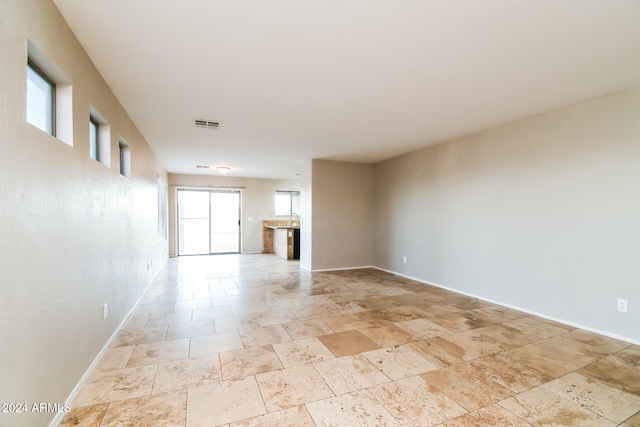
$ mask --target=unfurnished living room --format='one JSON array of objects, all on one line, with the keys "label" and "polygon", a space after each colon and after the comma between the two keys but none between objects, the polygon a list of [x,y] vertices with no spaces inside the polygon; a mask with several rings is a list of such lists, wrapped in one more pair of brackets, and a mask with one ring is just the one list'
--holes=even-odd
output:
[{"label": "unfurnished living room", "polygon": [[233,0],[0,0],[0,321],[0,427],[117,426],[181,427],[428,426],[640,426],[640,2],[636,0]]}]

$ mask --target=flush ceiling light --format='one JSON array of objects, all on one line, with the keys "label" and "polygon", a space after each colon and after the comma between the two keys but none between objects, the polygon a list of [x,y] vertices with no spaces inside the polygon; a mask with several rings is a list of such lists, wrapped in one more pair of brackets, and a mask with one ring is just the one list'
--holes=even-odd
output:
[{"label": "flush ceiling light", "polygon": [[222,174],[226,174],[230,172],[230,168],[228,167],[224,167],[220,166],[216,168],[217,171]]}]

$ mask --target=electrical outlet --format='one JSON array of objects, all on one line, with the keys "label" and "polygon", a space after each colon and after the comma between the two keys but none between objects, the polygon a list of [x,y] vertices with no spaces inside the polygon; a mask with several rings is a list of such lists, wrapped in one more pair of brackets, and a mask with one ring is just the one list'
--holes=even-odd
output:
[{"label": "electrical outlet", "polygon": [[103,320],[107,318],[108,316],[108,305],[105,303],[103,306]]},{"label": "electrical outlet", "polygon": [[617,302],[617,311],[625,313],[629,312],[628,311],[628,300],[624,299],[618,299]]},{"label": "electrical outlet", "polygon": [[407,263],[407,257],[405,256],[403,256],[403,263]]}]

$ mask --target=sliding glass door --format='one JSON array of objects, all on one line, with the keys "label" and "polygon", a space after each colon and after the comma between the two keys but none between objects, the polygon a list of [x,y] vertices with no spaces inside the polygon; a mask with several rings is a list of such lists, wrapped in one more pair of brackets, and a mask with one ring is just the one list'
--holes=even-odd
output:
[{"label": "sliding glass door", "polygon": [[234,190],[230,191],[220,190],[192,190],[178,189],[178,255],[192,255],[234,253],[240,253],[240,191]]}]

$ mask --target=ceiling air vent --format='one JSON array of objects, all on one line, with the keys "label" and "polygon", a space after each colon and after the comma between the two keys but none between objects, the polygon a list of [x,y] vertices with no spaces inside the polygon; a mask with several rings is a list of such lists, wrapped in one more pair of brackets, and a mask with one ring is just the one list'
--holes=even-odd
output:
[{"label": "ceiling air vent", "polygon": [[209,120],[199,119],[193,119],[193,124],[195,127],[211,129],[218,129],[220,124],[221,123]]},{"label": "ceiling air vent", "polygon": [[196,165],[197,168],[209,169],[210,167],[211,166],[203,165]]}]

